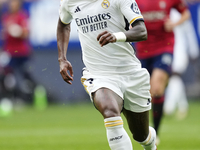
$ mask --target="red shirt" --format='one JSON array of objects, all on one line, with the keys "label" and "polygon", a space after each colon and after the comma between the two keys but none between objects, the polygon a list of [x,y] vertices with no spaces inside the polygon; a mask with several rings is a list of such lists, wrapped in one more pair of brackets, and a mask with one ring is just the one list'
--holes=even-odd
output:
[{"label": "red shirt", "polygon": [[[4,35],[3,36],[4,40],[3,43],[3,47],[4,51],[6,51],[10,53],[12,57],[25,57],[29,55],[30,53],[30,45],[28,39],[24,39],[19,37],[15,37],[13,36],[8,32],[10,25],[17,25],[21,27],[23,29],[28,29],[28,18],[26,13],[22,11],[21,11],[14,14],[10,14],[8,13],[3,15],[2,20],[3,27],[3,31]],[[17,29],[14,31],[17,32]]]},{"label": "red shirt", "polygon": [[168,18],[169,18],[170,9],[173,8],[177,9],[181,14],[186,8],[186,5],[180,0],[136,0],[137,3],[144,18],[144,19],[148,34],[148,39],[145,41],[140,42],[136,43],[137,55],[139,59],[143,59],[156,56],[157,55],[167,52],[169,53],[173,53],[174,41],[174,36],[173,32],[166,32],[164,29],[164,21]]}]

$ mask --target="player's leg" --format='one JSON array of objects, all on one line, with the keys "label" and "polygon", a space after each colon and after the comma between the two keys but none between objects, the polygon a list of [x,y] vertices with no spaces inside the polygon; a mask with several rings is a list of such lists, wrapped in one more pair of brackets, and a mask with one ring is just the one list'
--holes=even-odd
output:
[{"label": "player's leg", "polygon": [[173,114],[175,111],[177,106],[178,100],[180,97],[181,96],[177,94],[179,94],[179,88],[177,88],[177,84],[175,83],[174,85],[174,76],[171,76],[169,80],[165,94],[165,99],[163,109],[164,114],[169,116]]},{"label": "player's leg", "polygon": [[23,98],[24,99],[26,100],[26,103],[32,103],[34,99],[34,94],[35,94],[37,93],[31,91],[36,91],[37,82],[34,79],[32,75],[32,74],[28,68],[30,57],[21,57],[20,60],[21,66],[18,67],[18,72],[20,73],[21,81],[22,79],[21,83],[21,87],[27,87],[26,89],[22,88]]},{"label": "player's leg", "polygon": [[187,115],[188,110],[188,106],[189,106],[186,94],[185,86],[183,80],[182,81],[181,77],[177,76],[177,77],[176,81],[179,87],[179,92],[180,100],[179,98],[177,105],[178,103],[178,105],[177,109],[178,107],[177,116],[176,114],[177,119],[184,119]]},{"label": "player's leg", "polygon": [[179,26],[174,29],[175,37],[175,42],[173,56],[172,70],[173,72],[171,77],[170,77],[168,85],[165,96],[164,110],[165,114],[169,115],[173,114],[174,111],[175,113],[176,106],[178,106],[179,105],[181,101],[187,101],[187,99],[185,93],[185,89],[184,84],[181,77],[181,74],[183,74],[187,68],[189,62],[188,53],[188,40],[190,40],[186,38],[187,33],[186,22],[185,23],[180,26]]},{"label": "player's leg", "polygon": [[112,150],[132,150],[132,144],[130,139],[128,135],[123,127],[123,121],[120,115],[123,105],[123,99],[120,97],[114,92],[113,91],[106,88],[101,88],[92,94],[93,100],[93,102],[98,111],[101,113],[104,118],[105,125],[107,133],[107,137],[109,145],[111,149]]},{"label": "player's leg", "polygon": [[130,130],[133,136],[133,138],[143,146],[145,150],[156,150],[156,146],[155,144],[156,138],[156,134],[155,130],[151,127],[149,127],[149,111],[147,111],[140,113],[136,113],[125,109],[124,108],[123,113],[127,120],[129,127]]},{"label": "player's leg", "polygon": [[152,73],[151,75],[151,79],[150,81],[151,87],[150,91],[152,96],[152,101],[153,117],[154,127],[156,131],[157,135],[158,135],[159,126],[160,124],[163,113],[163,112],[164,94],[165,90],[168,80],[169,76],[167,72],[161,69],[157,68],[155,68]]},{"label": "player's leg", "polygon": [[124,93],[124,106],[123,113],[127,120],[129,127],[130,131],[132,132],[133,138],[143,146],[145,150],[156,150],[156,146],[155,144],[156,138],[156,134],[155,130],[151,127],[149,127],[149,111],[151,108],[151,104],[150,83],[150,78],[149,74],[146,69],[142,68],[138,68],[133,74],[125,76],[124,80],[121,80],[126,90]]},{"label": "player's leg", "polygon": [[165,114],[170,115],[175,111],[175,108],[173,104],[175,102],[177,105],[177,118],[179,119],[183,119],[187,116],[188,106],[188,102],[187,97],[185,91],[185,86],[181,77],[179,74],[176,74],[172,75],[169,81],[169,83],[166,92],[166,97],[165,101],[164,110]]},{"label": "player's leg", "polygon": [[[176,106],[178,106],[178,111],[179,112],[177,117],[180,117],[181,119],[185,117],[187,113],[187,106],[188,108],[187,98],[185,92],[185,86],[181,77],[181,76],[185,71],[187,68],[189,61],[188,51],[190,40],[191,39],[187,38],[188,33],[187,33],[189,26],[187,26],[187,22],[186,22],[180,26],[176,27],[174,31],[175,35],[175,41],[173,57],[172,69],[173,73],[171,77],[170,78],[168,86],[166,91],[166,95],[164,107],[164,112],[168,115],[172,114],[175,110]],[[193,49],[195,52],[195,44],[193,42],[194,46]],[[179,111],[180,110],[179,108],[184,108]]]},{"label": "player's leg", "polygon": [[[166,92],[164,107],[164,113],[167,115],[171,115],[175,112],[176,106],[177,104],[178,112],[177,116],[178,115],[181,119],[182,117],[184,118],[187,113],[188,105],[187,96],[186,98],[185,90],[185,86],[182,80],[181,76],[177,75],[172,75],[170,78],[168,86]],[[182,114],[183,116],[180,115]]]}]

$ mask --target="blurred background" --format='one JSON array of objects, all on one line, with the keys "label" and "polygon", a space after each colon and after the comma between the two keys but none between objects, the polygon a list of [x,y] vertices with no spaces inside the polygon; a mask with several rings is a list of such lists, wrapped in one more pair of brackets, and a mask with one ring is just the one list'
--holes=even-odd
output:
[{"label": "blurred background", "polygon": [[[81,56],[81,51],[77,33],[76,24],[72,22],[71,34],[68,52],[68,59],[72,64],[74,71],[74,80],[72,86],[64,82],[59,72],[59,68],[56,39],[56,33],[57,23],[59,16],[59,11],[60,0],[24,0],[21,4],[21,0],[0,0],[0,149],[5,150],[38,150],[67,149],[73,150],[86,149],[109,149],[106,141],[102,119],[91,103],[89,97],[86,93],[80,81],[82,68],[84,67]],[[184,122],[177,122],[177,118],[165,118],[163,126],[161,130],[163,137],[160,147],[164,150],[171,149],[189,150],[194,149],[199,149],[200,131],[198,118],[200,101],[200,58],[195,59],[189,58],[187,69],[182,75],[186,90],[185,93],[188,99],[190,107],[188,117]],[[197,0],[189,0],[187,1],[191,14],[191,18],[195,33],[195,39],[200,47],[200,2]],[[134,148],[142,149],[136,142]],[[47,111],[38,112],[34,108]],[[17,111],[13,116],[13,109]],[[170,132],[174,132],[173,139]],[[21,113],[22,108],[26,110]],[[195,137],[190,139],[188,136]],[[81,140],[77,140],[79,136]]]},{"label": "blurred background", "polygon": [[[59,15],[58,11],[60,2],[59,0],[25,0],[21,5],[19,12],[14,15],[9,12],[13,9],[17,9],[16,2],[1,0],[0,3],[0,12],[1,18],[0,25],[1,37],[0,35],[1,61],[1,85],[1,99],[5,97],[11,99],[16,103],[25,103],[29,104],[33,103],[35,93],[37,96],[37,87],[45,89],[48,102],[53,103],[70,103],[80,101],[88,101],[88,97],[84,90],[80,81],[81,71],[83,67],[83,63],[82,63],[80,46],[76,29],[74,22],[72,24],[72,28],[68,54],[68,58],[71,62],[74,70],[75,78],[72,86],[70,86],[63,81],[61,75],[60,77],[57,50],[56,35],[57,23]],[[28,33],[28,37],[17,37],[17,35],[11,35],[22,30],[23,26]],[[21,52],[14,50],[18,48],[28,49],[29,53],[26,49]],[[23,97],[22,95],[29,93],[30,93],[28,97]],[[20,23],[21,27],[15,25]],[[13,93],[17,87],[18,91]],[[14,95],[12,97],[8,97],[7,95]],[[23,65],[23,69],[18,69]],[[5,96],[5,91],[9,91]],[[21,95],[15,94],[21,92]],[[18,72],[26,72],[22,74]],[[22,62],[25,58],[27,60]],[[13,58],[15,62],[12,62]],[[15,65],[11,64],[15,63]]]},{"label": "blurred background", "polygon": [[[49,102],[56,103],[73,103],[79,101],[88,101],[88,96],[85,92],[80,82],[81,72],[83,65],[81,57],[81,51],[75,24],[72,21],[72,29],[68,53],[68,58],[71,62],[73,66],[75,77],[72,85],[70,86],[63,81],[59,73],[59,65],[57,59],[56,31],[58,16],[59,18],[59,12],[58,14],[60,0],[24,0],[20,9],[24,11],[22,13],[26,15],[27,19],[27,23],[26,27],[29,31],[27,39],[25,40],[29,42],[29,48],[32,52],[27,56],[25,64],[25,69],[26,71],[34,82],[33,84],[33,88],[30,90],[33,95],[37,85],[41,85],[45,88],[47,96]],[[183,75],[184,84],[186,85],[186,93],[189,99],[199,99],[200,95],[200,59],[194,61],[189,59],[189,64],[187,69]],[[0,25],[1,37],[0,42],[1,52],[5,52],[9,52],[4,45],[7,40],[5,36],[5,30],[4,26],[10,26],[5,24],[5,15],[9,10],[9,0],[0,0],[0,12],[1,18]],[[188,2],[188,6],[191,12],[192,17],[192,21],[195,31],[198,42],[200,45],[200,3],[197,1],[191,0]],[[10,72],[16,72],[14,70],[17,70],[18,66],[13,66],[14,69],[12,71],[7,71],[5,68],[9,65],[10,57],[4,53],[2,53],[1,57],[1,67],[3,71],[4,68],[4,74],[2,70],[1,72],[1,76],[9,75],[10,78]],[[23,99],[22,97],[18,97],[15,95],[15,99],[20,98],[22,102],[29,103],[33,103],[33,97],[31,100],[30,96]],[[16,85],[22,83],[23,77],[15,77],[17,81]],[[24,85],[27,91],[30,86],[30,82],[28,82]],[[9,30],[15,32],[19,30],[16,26],[12,26],[14,28]],[[9,83],[5,83],[5,77],[3,83],[4,84],[10,84],[11,80],[12,79],[6,79],[10,81]],[[11,85],[7,85],[9,90],[13,89],[13,87],[8,87]],[[22,89],[23,94],[23,89],[22,85],[17,85]],[[2,94],[0,98],[5,98]],[[20,52],[13,52],[15,56],[15,54]],[[12,73],[16,76],[17,73]],[[17,63],[20,65],[21,62]]]}]

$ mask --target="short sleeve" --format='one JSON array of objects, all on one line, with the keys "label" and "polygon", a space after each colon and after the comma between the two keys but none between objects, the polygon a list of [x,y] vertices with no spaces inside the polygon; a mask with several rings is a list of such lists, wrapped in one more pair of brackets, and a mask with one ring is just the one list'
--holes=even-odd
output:
[{"label": "short sleeve", "polygon": [[68,10],[67,1],[68,0],[61,0],[60,2],[59,15],[61,22],[65,23],[63,24],[68,24],[72,21],[73,17],[71,15]]},{"label": "short sleeve", "polygon": [[119,0],[119,7],[122,13],[129,22],[131,24],[135,22],[137,20],[143,20],[143,17],[137,4],[135,0]]}]

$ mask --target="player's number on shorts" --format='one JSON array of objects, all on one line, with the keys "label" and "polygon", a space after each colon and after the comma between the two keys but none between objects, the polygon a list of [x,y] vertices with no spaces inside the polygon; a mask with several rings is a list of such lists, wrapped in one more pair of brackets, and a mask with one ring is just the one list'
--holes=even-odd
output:
[{"label": "player's number on shorts", "polygon": [[131,9],[134,10],[132,11],[138,14],[140,13],[140,11],[136,2],[135,2],[131,5]]}]

